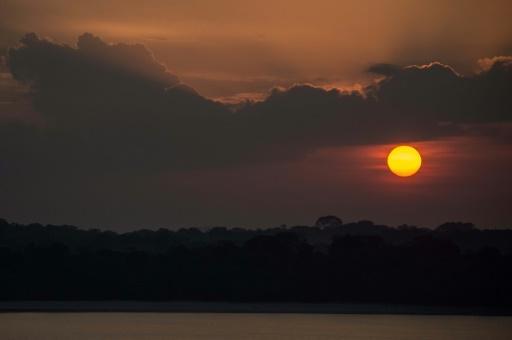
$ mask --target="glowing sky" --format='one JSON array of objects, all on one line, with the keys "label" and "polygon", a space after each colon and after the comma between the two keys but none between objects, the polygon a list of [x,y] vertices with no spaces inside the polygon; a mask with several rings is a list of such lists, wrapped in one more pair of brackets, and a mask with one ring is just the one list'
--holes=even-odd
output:
[{"label": "glowing sky", "polygon": [[[0,217],[20,222],[64,223],[122,229],[139,227],[231,225],[248,226],[308,223],[325,214],[335,214],[347,220],[370,219],[380,223],[434,225],[460,219],[489,227],[512,226],[512,182],[512,111],[507,89],[512,93],[512,47],[511,2],[506,0],[426,1],[385,0],[377,1],[266,1],[196,0],[182,1],[86,0],[2,0],[0,14]],[[386,168],[386,155],[393,146],[405,143],[418,147],[423,157],[423,169],[408,180],[395,177]],[[246,98],[263,102],[236,109],[220,103],[238,104]],[[174,88],[163,96],[153,89]],[[8,55],[8,47],[17,47],[18,53]]]},{"label": "glowing sky", "polygon": [[464,0],[445,1],[375,0],[351,1],[333,0],[307,1],[279,0],[246,1],[226,0],[193,0],[189,1],[159,0],[144,1],[134,0],[79,0],[71,2],[63,0],[4,0],[0,14],[0,29],[5,31],[0,46],[15,42],[21,33],[32,32],[70,43],[82,32],[91,32],[109,41],[141,42],[150,47],[162,62],[183,80],[204,95],[232,99],[243,97],[257,97],[273,86],[307,82],[330,86],[346,86],[368,79],[363,72],[371,63],[388,62],[402,65],[427,63],[436,60],[452,65],[462,72],[474,71],[476,60],[485,56],[507,55],[512,53],[512,26],[510,22],[511,2],[506,0]]}]

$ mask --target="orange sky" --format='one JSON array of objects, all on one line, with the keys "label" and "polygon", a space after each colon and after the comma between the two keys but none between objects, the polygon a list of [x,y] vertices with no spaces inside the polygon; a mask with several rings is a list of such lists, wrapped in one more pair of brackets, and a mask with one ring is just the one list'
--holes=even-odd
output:
[{"label": "orange sky", "polygon": [[[393,175],[386,167],[386,156],[394,145],[384,145],[322,149],[301,160],[279,164],[252,165],[225,169],[174,174],[156,182],[170,190],[177,190],[181,199],[188,201],[207,201],[200,214],[210,216],[211,221],[220,220],[227,215],[235,224],[245,220],[247,226],[256,227],[264,224],[273,216],[279,216],[285,211],[294,216],[281,222],[292,224],[311,220],[311,211],[315,209],[319,215],[335,212],[347,220],[359,220],[371,215],[372,220],[388,223],[392,225],[421,223],[428,227],[434,227],[445,221],[472,221],[483,227],[504,227],[502,223],[510,217],[509,204],[512,193],[512,182],[509,175],[512,171],[512,165],[508,160],[512,158],[511,146],[496,144],[480,138],[454,138],[427,142],[409,142],[422,153],[424,163],[422,169],[414,177],[402,178]],[[187,220],[188,212],[179,217]]]},{"label": "orange sky", "polygon": [[506,0],[458,0],[452,1],[368,0],[358,1],[324,0],[317,1],[277,0],[268,1],[202,0],[181,1],[87,0],[3,0],[0,15],[0,48],[16,41],[22,33],[34,31],[41,35],[72,43],[79,34],[88,31],[111,41],[142,42],[151,48],[159,59],[184,81],[200,91],[203,95],[220,98],[257,97],[275,85],[288,86],[297,82],[308,82],[319,85],[342,86],[369,80],[363,71],[368,65],[378,62],[405,64],[420,64],[438,60],[454,66],[460,71],[468,72],[475,68],[477,58],[512,53],[511,2]]}]

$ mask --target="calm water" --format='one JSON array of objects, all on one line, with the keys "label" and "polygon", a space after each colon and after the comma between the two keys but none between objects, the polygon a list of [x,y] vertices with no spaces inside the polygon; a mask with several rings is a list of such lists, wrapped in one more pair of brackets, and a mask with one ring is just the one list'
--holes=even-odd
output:
[{"label": "calm water", "polygon": [[388,339],[393,340],[408,339],[473,339],[477,340],[496,339],[512,339],[512,317],[440,316],[374,315],[333,315],[311,314],[222,314],[138,313],[5,313],[0,315],[0,338],[4,340],[16,339],[71,339],[75,340],[92,339],[98,340],[103,339],[115,340],[120,339],[185,339],[189,340],[202,339],[292,339],[296,340],[317,339]]}]

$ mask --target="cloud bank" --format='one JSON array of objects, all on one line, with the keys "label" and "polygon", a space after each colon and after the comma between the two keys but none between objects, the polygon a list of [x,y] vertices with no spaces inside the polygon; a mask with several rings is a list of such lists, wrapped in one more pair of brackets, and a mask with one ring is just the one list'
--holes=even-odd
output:
[{"label": "cloud bank", "polygon": [[[35,109],[41,114],[44,126],[3,125],[3,159],[9,161],[10,157],[42,157],[50,159],[61,168],[155,170],[172,167],[207,166],[240,162],[297,157],[319,147],[344,145],[398,142],[406,140],[422,140],[461,133],[461,125],[506,122],[512,118],[512,98],[509,94],[512,82],[512,66],[508,57],[484,59],[481,73],[463,77],[449,66],[436,62],[427,65],[403,67],[378,63],[367,70],[383,78],[361,92],[345,92],[337,89],[327,90],[307,85],[297,85],[287,89],[275,89],[261,102],[249,102],[234,111],[222,104],[203,97],[182,83],[142,45],[109,44],[88,32],[79,37],[76,46],[67,46],[30,34],[22,38],[18,46],[9,50],[7,62],[10,71],[15,79],[30,86]],[[8,144],[5,138],[12,138]]]}]

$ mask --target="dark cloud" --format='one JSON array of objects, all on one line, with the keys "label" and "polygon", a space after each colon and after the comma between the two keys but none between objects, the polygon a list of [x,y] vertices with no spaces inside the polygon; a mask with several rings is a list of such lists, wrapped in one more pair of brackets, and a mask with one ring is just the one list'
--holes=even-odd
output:
[{"label": "dark cloud", "polygon": [[30,84],[35,108],[42,116],[45,126],[18,126],[16,131],[24,129],[22,143],[4,143],[4,153],[27,162],[32,158],[46,159],[49,163],[67,171],[115,170],[134,171],[159,170],[176,167],[205,166],[298,157],[318,147],[354,144],[365,144],[427,139],[461,132],[459,125],[465,123],[507,121],[511,118],[512,99],[509,95],[512,74],[509,59],[499,58],[487,61],[487,68],[473,76],[461,76],[450,67],[436,62],[428,65],[403,67],[387,64],[376,64],[368,70],[384,76],[383,80],[366,88],[364,92],[344,92],[336,89],[328,90],[307,85],[297,85],[287,89],[274,89],[264,101],[243,105],[234,112],[224,105],[204,98],[183,84],[142,45],[108,44],[87,32],[79,37],[76,47],[63,45],[29,34],[22,39],[19,46],[8,51],[8,67],[16,80]]},{"label": "dark cloud", "polygon": [[113,169],[138,169],[167,167],[191,156],[206,143],[202,137],[216,128],[230,112],[222,106],[200,96],[192,89],[183,84],[162,65],[157,62],[149,51],[141,45],[108,44],[89,34],[80,36],[76,48],[58,44],[39,38],[32,33],[22,38],[20,47],[9,50],[8,64],[14,78],[31,85],[35,109],[43,116],[45,126],[40,128],[33,134],[34,148],[47,157],[53,155],[56,161],[70,167]]},{"label": "dark cloud", "polygon": [[463,76],[459,74],[449,66],[436,62],[421,66],[409,66],[398,70],[389,66],[378,65],[369,69],[372,72],[376,72],[388,76],[378,84],[367,89],[368,94],[377,98],[383,107],[393,108],[397,112],[401,112],[421,118],[443,122],[462,123],[507,121],[511,119],[512,99],[508,94],[511,90],[512,80],[512,67],[509,63],[496,59],[487,70],[471,76]]}]

